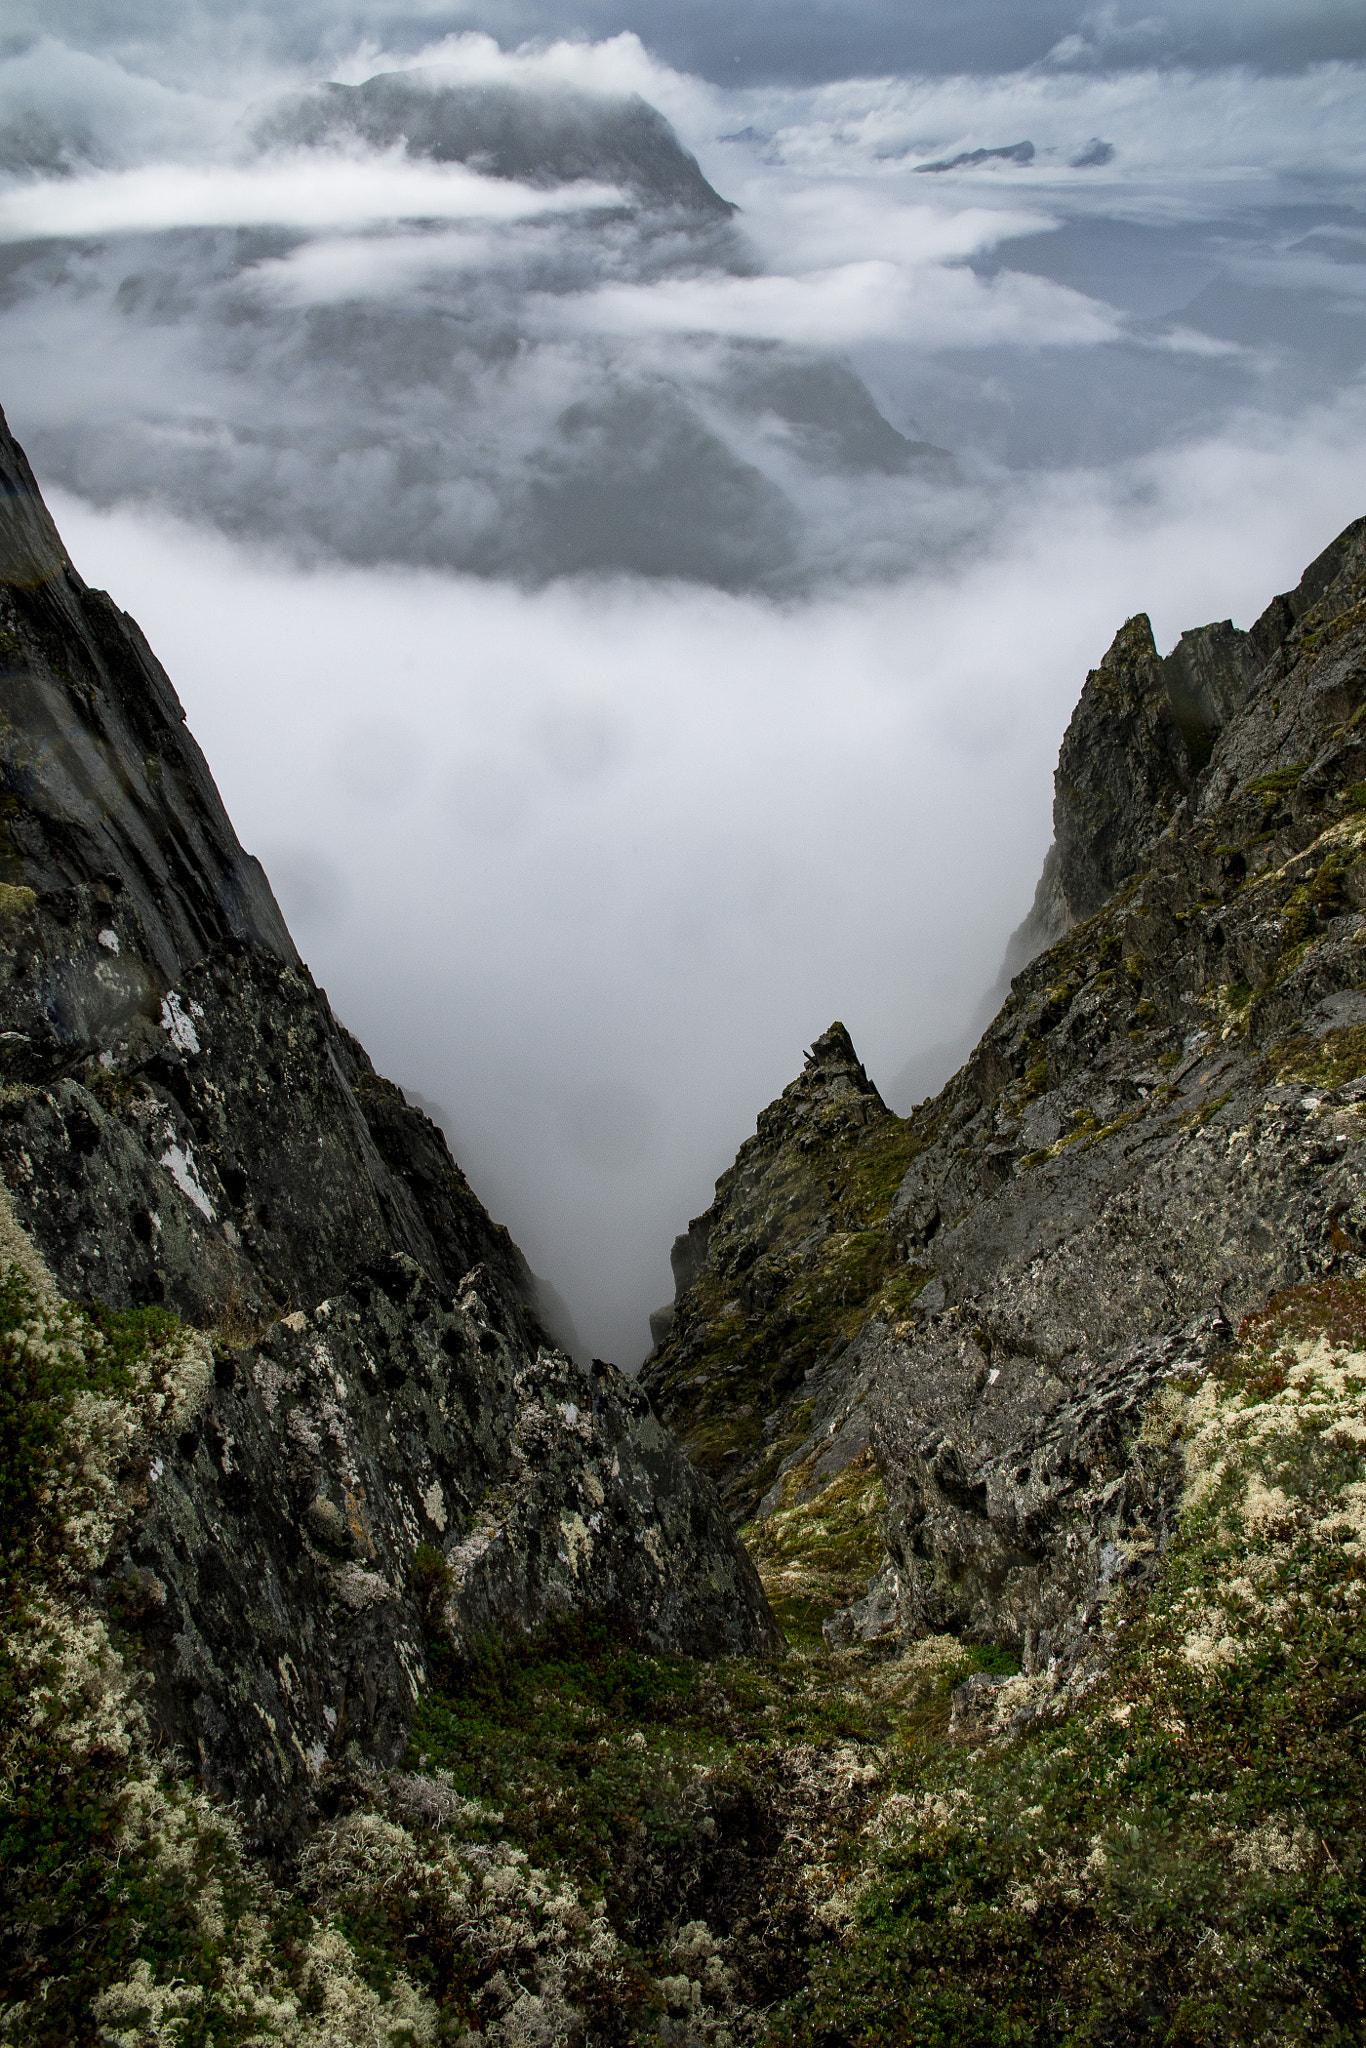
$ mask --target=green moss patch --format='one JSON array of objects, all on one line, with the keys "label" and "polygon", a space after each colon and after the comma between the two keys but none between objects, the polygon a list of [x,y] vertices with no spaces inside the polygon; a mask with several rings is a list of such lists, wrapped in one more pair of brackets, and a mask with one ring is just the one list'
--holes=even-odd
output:
[{"label": "green moss patch", "polygon": [[0,919],[9,920],[17,918],[30,912],[37,901],[35,890],[26,886],[0,883]]},{"label": "green moss patch", "polygon": [[1366,601],[1359,601],[1321,627],[1302,636],[1302,647],[1311,660],[1317,660],[1347,633],[1366,622]]},{"label": "green moss patch", "polygon": [[[1336,1277],[1281,1291],[1271,1297],[1265,1308],[1246,1317],[1239,1329],[1239,1349],[1230,1357],[1255,1363],[1271,1352],[1321,1337],[1333,1348],[1366,1354],[1366,1280]],[[1228,1379],[1227,1364],[1222,1375]]]},{"label": "green moss patch", "polygon": [[1279,1082],[1297,1081],[1329,1090],[1336,1089],[1366,1074],[1366,1025],[1334,1029],[1321,1038],[1293,1040],[1283,1048],[1276,1076]]},{"label": "green moss patch", "polygon": [[1245,788],[1251,793],[1265,796],[1283,794],[1295,788],[1311,764],[1306,761],[1285,766],[1249,781]]},{"label": "green moss patch", "polygon": [[92,1061],[80,1073],[81,1084],[109,1114],[117,1116],[122,1114],[139,1090],[139,1083],[133,1076],[116,1068],[106,1068]]},{"label": "green moss patch", "polygon": [[1127,1128],[1148,1113],[1144,1106],[1123,1113],[1103,1124],[1094,1112],[1087,1110],[1079,1114],[1072,1130],[1064,1134],[1052,1144],[1023,1155],[1020,1162],[1023,1169],[1031,1170],[1059,1156],[1073,1146],[1080,1145],[1084,1150]]},{"label": "green moss patch", "polygon": [[1200,1105],[1180,1119],[1181,1127],[1185,1129],[1198,1129],[1210,1122],[1229,1101],[1234,1092],[1230,1089]]},{"label": "green moss patch", "polygon": [[810,1499],[797,1498],[812,1484],[815,1456],[785,1475],[782,1502],[762,1523],[749,1525],[740,1531],[755,1561],[771,1603],[797,1604],[802,1640],[812,1640],[813,1629],[838,1610],[861,1598],[886,1557],[881,1525],[886,1509],[885,1491],[871,1453],[866,1452]]},{"label": "green moss patch", "polygon": [[909,1315],[920,1294],[935,1276],[935,1269],[931,1267],[910,1266],[896,1272],[874,1295],[868,1305],[868,1313],[895,1325]]},{"label": "green moss patch", "polygon": [[[763,1446],[763,1414],[795,1389],[808,1368],[840,1338],[851,1339],[884,1287],[891,1287],[887,1306],[907,1309],[929,1275],[910,1275],[899,1264],[896,1247],[882,1230],[834,1231],[811,1252],[769,1262],[774,1294],[764,1313],[750,1317],[721,1303],[708,1315],[721,1290],[709,1275],[699,1285],[697,1322],[703,1341],[685,1353],[677,1369],[681,1404],[669,1416],[691,1456],[715,1477],[724,1478],[733,1462],[752,1458]],[[782,1460],[776,1444],[745,1479],[745,1495],[751,1508],[762,1497]]]},{"label": "green moss patch", "polygon": [[565,1871],[589,1894],[604,1896],[617,1934],[629,1944],[637,1940],[636,1902],[624,1886],[625,1871],[671,1860],[689,1835],[693,1788],[705,1781],[712,1803],[751,1802],[766,1773],[780,1769],[787,1746],[841,1741],[872,1745],[889,1733],[895,1717],[873,1682],[884,1656],[816,1657],[772,1666],[733,1661],[710,1664],[646,1653],[633,1643],[629,1617],[565,1617],[518,1644],[487,1641],[465,1658],[434,1646],[430,1662],[433,1685],[419,1706],[406,1767],[438,1776],[483,1812],[482,1834],[512,1842],[540,1867]]},{"label": "green moss patch", "polygon": [[867,1228],[884,1220],[906,1172],[929,1140],[923,1121],[889,1116],[869,1126],[861,1139],[839,1158],[836,1177],[843,1179],[850,1205]]},{"label": "green moss patch", "polygon": [[697,1670],[683,1660],[651,1656],[631,1647],[628,1622],[572,1617],[549,1625],[523,1646],[488,1639],[466,1658],[433,1649],[434,1688],[423,1700],[411,1735],[410,1767],[444,1770],[459,1793],[491,1810],[489,1829],[517,1843],[537,1862],[561,1864],[579,1878],[600,1885],[609,1873],[619,1838],[673,1824],[667,1818],[677,1766],[704,1747],[709,1721],[699,1699]]}]

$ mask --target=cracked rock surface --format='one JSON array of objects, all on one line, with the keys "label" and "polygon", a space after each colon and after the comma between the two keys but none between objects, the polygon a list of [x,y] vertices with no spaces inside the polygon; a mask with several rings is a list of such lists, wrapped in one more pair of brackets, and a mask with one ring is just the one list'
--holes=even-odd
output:
[{"label": "cracked rock surface", "polygon": [[1117,1589],[1147,1583],[1171,1529],[1178,1455],[1143,1426],[1163,1383],[1201,1370],[1276,1291],[1366,1265],[1366,519],[1351,525],[1245,635],[1226,622],[1199,629],[1160,659],[1145,617],[1129,621],[1086,685],[1059,755],[1053,846],[1033,914],[1036,954],[959,1075],[905,1120],[885,1110],[840,1026],[814,1046],[805,1074],[771,1107],[675,1253],[677,1301],[658,1317],[643,1380],[681,1436],[717,1475],[787,1619],[823,1619],[832,1642],[942,1631],[1014,1651],[1027,1671],[1086,1663]]},{"label": "cracked rock surface", "polygon": [[403,1752],[436,1585],[455,1637],[531,1628],[556,1613],[613,1609],[649,1647],[704,1656],[782,1648],[754,1570],[707,1481],[684,1458],[641,1394],[610,1365],[576,1366],[541,1323],[534,1279],[508,1234],[489,1219],[432,1123],[374,1071],[300,961],[260,867],[239,845],[171,685],[134,624],[72,569],[22,453],[0,423],[0,656],[6,680],[0,755],[0,1168],[16,1214],[64,1295],[127,1307],[165,1305],[214,1338],[214,1386],[192,1424],[124,1479],[138,1512],[105,1573],[107,1603],[138,1645],[160,1736],[189,1749],[210,1786],[236,1797],[255,1840],[279,1844],[307,1826],[322,1770],[343,1754],[391,1763]]}]

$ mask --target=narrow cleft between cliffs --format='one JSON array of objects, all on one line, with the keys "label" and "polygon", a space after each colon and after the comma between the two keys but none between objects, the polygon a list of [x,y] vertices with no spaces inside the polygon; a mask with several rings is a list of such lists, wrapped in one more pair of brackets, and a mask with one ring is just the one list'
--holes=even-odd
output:
[{"label": "narrow cleft between cliffs", "polygon": [[842,1024],[825,1032],[673,1250],[676,1287],[639,1380],[562,1350],[519,1250],[486,1213],[434,1125],[373,1067],[301,962],[258,864],[240,848],[168,679],[132,622],[75,573],[20,450],[0,431],[0,1514],[0,2040],[106,2048],[431,2048],[702,2048],[1360,2041],[1366,1936],[1366,520],[1349,527],[1247,633],[1217,621],[1159,656],[1146,618],[1129,620],[1085,686],[1060,751],[1051,849],[998,1015],[947,1087],[902,1119],[884,1105]]}]

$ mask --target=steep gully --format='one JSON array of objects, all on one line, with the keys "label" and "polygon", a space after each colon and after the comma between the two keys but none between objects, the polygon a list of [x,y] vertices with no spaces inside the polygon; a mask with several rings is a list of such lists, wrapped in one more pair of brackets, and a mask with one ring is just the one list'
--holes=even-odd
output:
[{"label": "steep gully", "polygon": [[[1130,620],[1084,691],[1060,753],[1053,849],[1016,953],[1029,958],[964,1070],[906,1120],[888,1113],[840,1025],[826,1033],[674,1250],[677,1290],[639,1384],[557,1352],[518,1251],[481,1209],[434,1127],[373,1071],[299,961],[259,867],[239,848],[170,685],[131,622],[74,574],[18,448],[0,438],[0,653],[4,661],[0,1163],[15,1221],[66,1297],[176,1309],[194,1333],[205,1370],[163,1434],[116,1470],[120,1516],[83,1594],[123,1628],[155,1734],[243,1813],[250,1841],[288,1867],[315,1830],[318,1897],[347,1897],[338,1783],[401,1758],[430,1663],[553,1623],[607,1619],[647,1652],[764,1658],[783,1646],[737,1521],[791,1638],[878,1650],[992,1644],[1020,1658],[1032,1716],[1103,1667],[1113,1606],[1152,1585],[1179,1515],[1181,1444],[1146,1427],[1156,1397],[1227,1355],[1239,1323],[1277,1290],[1364,1270],[1363,1121],[1366,1062],[1366,520],[1351,526],[1247,634],[1208,626],[1159,659],[1145,619]],[[667,2039],[721,2043],[801,1976],[774,1918],[790,1833],[858,1816],[868,1765],[820,1764],[809,1746],[781,1753],[772,1786],[697,1775],[679,1848],[636,1863],[631,1926],[691,1960],[638,1993],[695,2015],[659,2023]],[[604,2041],[547,1962],[519,1991],[492,1954],[470,1977],[491,2039],[523,2040],[531,2006]],[[384,1779],[411,1827],[456,1827],[460,1803],[424,1776]],[[1003,1679],[984,1669],[959,1687],[953,1722],[972,1738]],[[796,1956],[844,1923],[816,1894],[794,1915]],[[669,1910],[685,1856],[684,1898],[715,1927]],[[746,1932],[761,1894],[770,1934]]]}]

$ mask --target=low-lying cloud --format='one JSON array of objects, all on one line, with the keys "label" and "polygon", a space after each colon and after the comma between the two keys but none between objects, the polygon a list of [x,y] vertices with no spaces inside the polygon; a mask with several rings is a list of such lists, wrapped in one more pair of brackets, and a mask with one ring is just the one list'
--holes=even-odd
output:
[{"label": "low-lying cloud", "polygon": [[1113,310],[1065,287],[1007,272],[987,281],[964,269],[926,266],[918,270],[875,258],[793,277],[678,279],[644,286],[608,285],[567,310],[571,321],[593,331],[628,336],[651,334],[709,334],[756,341],[784,341],[803,347],[839,349],[874,339],[935,348],[978,347],[1003,342],[1015,345],[1088,346],[1118,338],[1123,324]]},{"label": "low-lying cloud", "polygon": [[128,171],[27,183],[0,194],[0,242],[155,233],[173,228],[278,226],[318,229],[417,219],[507,222],[560,213],[581,213],[621,204],[622,195],[614,186],[581,182],[550,192],[480,175],[462,165],[417,165],[397,153],[363,159],[332,155],[271,162],[260,167],[155,165]]},{"label": "low-lying cloud", "polygon": [[[0,238],[9,241],[0,318],[9,405],[46,474],[100,503],[145,501],[313,560],[422,565],[537,582],[563,574],[630,572],[785,593],[903,574],[976,538],[999,512],[997,468],[1129,457],[1252,408],[1283,415],[1327,399],[1362,353],[1366,305],[1338,281],[1355,216],[1344,198],[1366,155],[1362,72],[1345,66],[1288,80],[1214,74],[867,80],[727,93],[661,66],[633,36],[511,53],[468,33],[406,56],[371,51],[341,68],[341,86],[307,91],[297,74],[207,104],[204,89],[178,94],[50,41],[0,68],[13,173],[0,194]],[[917,165],[1024,131],[1035,154],[919,179]],[[681,148],[641,95],[678,124]]]}]

